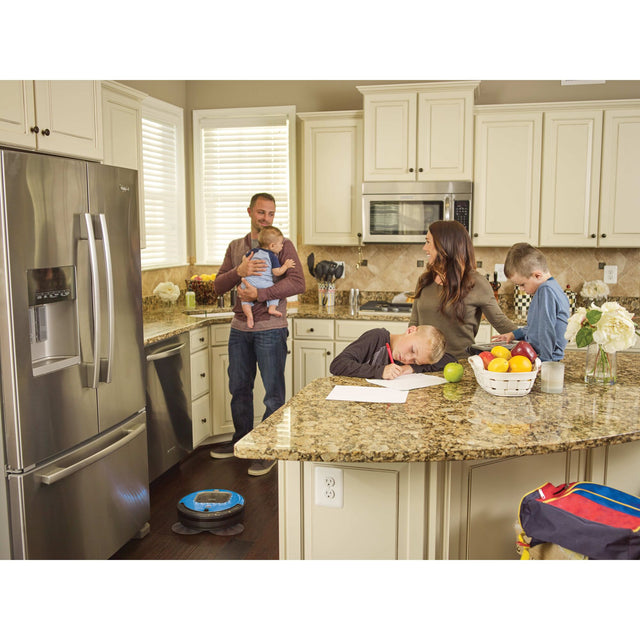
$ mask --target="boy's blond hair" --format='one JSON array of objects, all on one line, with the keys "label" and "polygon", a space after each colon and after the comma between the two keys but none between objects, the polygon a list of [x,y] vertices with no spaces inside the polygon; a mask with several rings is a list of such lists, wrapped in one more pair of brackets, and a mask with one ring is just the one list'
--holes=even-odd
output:
[{"label": "boy's blond hair", "polygon": [[545,274],[549,272],[546,258],[540,250],[527,243],[522,242],[513,245],[509,250],[505,259],[504,268],[504,272],[507,278],[510,278],[516,274],[528,279],[535,271],[540,271]]},{"label": "boy's blond hair", "polygon": [[277,228],[273,226],[264,226],[260,231],[258,235],[258,240],[260,247],[265,249],[269,247],[269,245],[276,242],[279,238],[283,236],[282,232]]},{"label": "boy's blond hair", "polygon": [[431,325],[420,325],[416,327],[415,334],[426,342],[427,346],[430,350],[432,360],[431,364],[438,362],[445,355],[446,344],[446,340],[442,331]]}]

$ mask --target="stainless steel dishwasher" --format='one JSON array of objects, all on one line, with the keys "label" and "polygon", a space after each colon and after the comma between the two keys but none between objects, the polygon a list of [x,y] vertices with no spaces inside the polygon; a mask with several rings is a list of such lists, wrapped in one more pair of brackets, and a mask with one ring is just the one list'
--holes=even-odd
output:
[{"label": "stainless steel dishwasher", "polygon": [[147,373],[147,393],[146,397],[149,480],[151,482],[169,468],[181,460],[192,450],[192,429],[189,334],[185,333],[149,346],[145,349]]}]

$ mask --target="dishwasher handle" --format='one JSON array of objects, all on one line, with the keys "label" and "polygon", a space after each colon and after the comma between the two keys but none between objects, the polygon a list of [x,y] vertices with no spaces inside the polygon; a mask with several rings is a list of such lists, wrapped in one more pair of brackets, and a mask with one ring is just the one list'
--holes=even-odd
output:
[{"label": "dishwasher handle", "polygon": [[167,358],[177,354],[180,350],[184,348],[185,344],[184,343],[177,346],[164,351],[159,352],[147,355],[146,359],[148,362]]},{"label": "dishwasher handle", "polygon": [[51,473],[39,474],[37,477],[42,484],[51,485],[74,474],[118,450],[135,438],[146,429],[146,424],[144,423],[134,428],[125,431],[125,436],[117,441],[92,455],[82,460],[67,467],[55,467]]}]

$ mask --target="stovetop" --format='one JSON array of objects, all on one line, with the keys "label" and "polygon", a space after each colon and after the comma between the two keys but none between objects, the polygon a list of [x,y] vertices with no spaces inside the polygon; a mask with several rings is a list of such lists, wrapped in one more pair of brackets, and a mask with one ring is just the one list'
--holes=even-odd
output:
[{"label": "stovetop", "polygon": [[412,308],[412,303],[394,303],[382,301],[377,301],[369,301],[360,306],[361,311],[392,313],[410,313]]}]

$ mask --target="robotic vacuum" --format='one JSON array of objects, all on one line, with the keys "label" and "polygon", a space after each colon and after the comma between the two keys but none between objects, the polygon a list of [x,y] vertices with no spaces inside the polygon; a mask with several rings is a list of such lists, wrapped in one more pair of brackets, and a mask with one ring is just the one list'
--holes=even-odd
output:
[{"label": "robotic vacuum", "polygon": [[243,531],[245,527],[242,523],[244,516],[244,498],[239,494],[230,490],[210,489],[191,493],[184,497],[178,502],[177,509],[179,522],[173,525],[172,530],[177,533],[186,534],[193,534],[205,531],[219,535],[234,535]]}]

